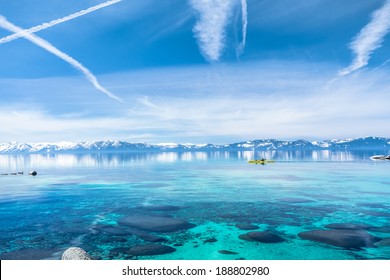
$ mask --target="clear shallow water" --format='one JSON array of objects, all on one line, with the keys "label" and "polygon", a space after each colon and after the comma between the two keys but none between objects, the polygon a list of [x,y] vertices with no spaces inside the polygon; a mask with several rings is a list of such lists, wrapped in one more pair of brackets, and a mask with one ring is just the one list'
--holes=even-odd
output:
[{"label": "clear shallow water", "polygon": [[[136,246],[147,244],[160,244],[175,248],[174,252],[165,254],[132,257],[140,259],[241,259],[390,259],[390,162],[374,162],[368,159],[372,152],[349,153],[343,152],[316,151],[312,152],[281,152],[259,153],[248,152],[220,153],[91,154],[80,154],[13,156],[0,155],[0,172],[25,171],[24,175],[0,176],[0,259],[58,259],[66,248],[79,245],[95,258],[110,259],[129,259],[135,254],[128,251]],[[383,240],[371,246],[358,249],[348,249],[299,238],[298,233],[313,230],[324,230],[326,226],[333,223],[348,223],[369,225],[364,231]],[[184,220],[194,226],[185,229],[162,232],[136,227],[130,227],[117,222],[126,216],[159,217]],[[239,236],[249,232],[267,230],[283,238],[285,242],[275,243],[265,243],[240,239]],[[264,165],[247,164],[247,160],[261,157],[277,159],[275,163]],[[236,227],[240,223],[256,225],[258,229],[246,230]],[[38,176],[34,177],[25,174],[30,170],[38,170]]]}]

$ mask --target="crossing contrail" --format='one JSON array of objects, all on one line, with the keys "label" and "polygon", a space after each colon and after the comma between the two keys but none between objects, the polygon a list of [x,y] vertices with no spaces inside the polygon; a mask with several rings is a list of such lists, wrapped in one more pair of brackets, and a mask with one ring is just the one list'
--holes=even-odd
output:
[{"label": "crossing contrail", "polygon": [[381,8],[375,11],[372,15],[372,19],[359,33],[351,42],[349,45],[350,48],[355,55],[354,59],[350,65],[339,72],[339,76],[344,76],[349,74],[367,65],[372,53],[377,49],[380,48],[385,37],[390,31],[390,0],[387,0]]},{"label": "crossing contrail", "polygon": [[111,0],[100,4],[78,12],[72,14],[59,19],[54,20],[46,23],[41,24],[37,26],[27,29],[21,31],[8,36],[4,37],[0,39],[0,44],[9,42],[24,36],[24,34],[31,34],[51,27],[56,25],[76,18],[87,14],[96,11],[100,9],[114,4],[123,1],[121,0]]},{"label": "crossing contrail", "polygon": [[108,96],[113,99],[123,103],[124,101],[100,85],[97,79],[90,71],[90,70],[85,67],[79,62],[67,54],[61,51],[45,40],[33,34],[24,32],[24,30],[8,21],[6,18],[0,15],[0,27],[1,27],[11,32],[23,34],[22,36],[33,43],[58,57],[67,62],[76,69],[83,73],[86,78],[94,87]]},{"label": "crossing contrail", "polygon": [[246,44],[246,37],[248,21],[247,2],[246,0],[241,0],[241,4],[242,12],[241,11],[242,17],[242,40],[237,49],[237,53],[239,57],[243,52]]}]

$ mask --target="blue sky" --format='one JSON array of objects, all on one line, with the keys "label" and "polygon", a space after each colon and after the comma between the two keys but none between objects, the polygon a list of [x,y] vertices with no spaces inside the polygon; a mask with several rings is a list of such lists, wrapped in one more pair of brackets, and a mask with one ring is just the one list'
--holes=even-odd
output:
[{"label": "blue sky", "polygon": [[[367,1],[331,0],[294,1],[282,0],[167,0],[160,1],[103,0],[0,1],[0,141],[40,142],[115,139],[136,142],[224,143],[263,138],[296,139],[320,139],[372,136],[390,137],[390,62],[390,1],[378,0]],[[10,41],[7,36],[45,23],[50,23],[40,30]],[[88,9],[92,10],[56,24],[51,22]]]}]

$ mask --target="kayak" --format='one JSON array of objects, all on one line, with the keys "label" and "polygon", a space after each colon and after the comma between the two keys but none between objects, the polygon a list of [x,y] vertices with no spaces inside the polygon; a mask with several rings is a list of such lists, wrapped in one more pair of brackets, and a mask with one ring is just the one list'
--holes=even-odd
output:
[{"label": "kayak", "polygon": [[276,161],[272,160],[249,160],[248,163],[253,164],[264,164],[273,163]]},{"label": "kayak", "polygon": [[373,160],[390,160],[390,154],[389,156],[379,155],[373,155],[375,156],[371,156],[370,159]]}]

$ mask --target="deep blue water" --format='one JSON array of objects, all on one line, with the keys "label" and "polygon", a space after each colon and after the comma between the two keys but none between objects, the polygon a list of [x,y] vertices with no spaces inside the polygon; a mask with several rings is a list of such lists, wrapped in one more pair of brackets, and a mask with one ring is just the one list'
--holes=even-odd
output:
[{"label": "deep blue water", "polygon": [[[390,161],[370,161],[371,152],[348,153],[344,152],[315,151],[311,152],[278,152],[190,153],[114,154],[0,155],[0,173],[24,171],[23,175],[0,175],[0,259],[58,259],[66,248],[73,246],[83,247],[93,258],[110,259],[268,259],[390,259]],[[330,230],[339,235],[343,230],[349,234],[338,237],[339,242],[347,242],[350,234],[362,236],[365,243],[361,246],[343,246],[305,239],[297,234],[315,230]],[[279,243],[265,243],[248,238],[248,232],[266,231],[279,237]],[[165,230],[155,230],[155,216],[162,221],[186,223],[189,227]],[[277,162],[264,165],[247,164],[247,160],[262,157],[273,159]],[[127,225],[120,222],[123,217],[140,217],[146,224]],[[328,228],[334,223],[357,227],[352,230]],[[39,174],[34,177],[26,175],[29,170],[36,170]],[[257,229],[243,229],[243,225],[257,226]],[[152,247],[137,247],[152,243]],[[159,253],[167,248],[171,248],[164,254]]]}]

